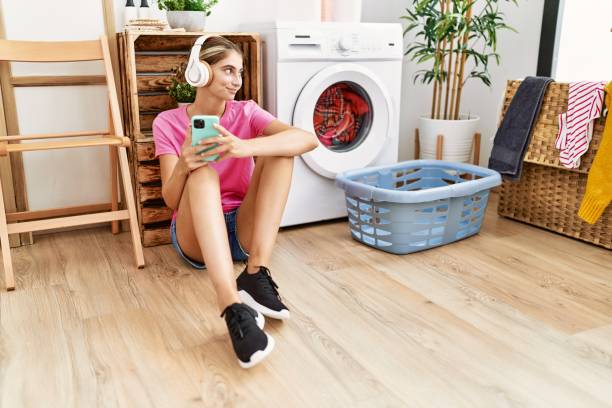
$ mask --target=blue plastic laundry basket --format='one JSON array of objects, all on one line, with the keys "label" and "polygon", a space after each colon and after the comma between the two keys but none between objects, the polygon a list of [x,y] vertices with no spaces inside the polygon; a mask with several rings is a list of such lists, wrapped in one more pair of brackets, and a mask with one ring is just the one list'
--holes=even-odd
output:
[{"label": "blue plastic laundry basket", "polygon": [[345,172],[336,176],[336,185],[345,191],[350,230],[353,238],[367,245],[396,254],[406,254],[450,243],[479,233],[484,216],[490,189],[501,184],[501,177],[496,171],[468,164],[431,160],[416,160],[389,165]]}]

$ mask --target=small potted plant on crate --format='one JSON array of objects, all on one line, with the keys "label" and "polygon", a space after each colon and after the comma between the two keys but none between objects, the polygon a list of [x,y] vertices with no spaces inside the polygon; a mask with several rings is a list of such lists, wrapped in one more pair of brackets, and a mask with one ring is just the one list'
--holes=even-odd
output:
[{"label": "small potted plant on crate", "polygon": [[193,86],[186,82],[184,76],[185,64],[183,64],[176,69],[175,68],[175,73],[171,80],[171,84],[167,87],[169,96],[175,100],[179,106],[186,105],[193,102],[195,100],[196,90]]},{"label": "small potted plant on crate", "polygon": [[443,159],[464,162],[469,161],[472,146],[478,123],[480,117],[469,114],[462,114],[460,110],[462,91],[466,81],[473,78],[481,80],[486,86],[492,86],[488,69],[491,58],[499,65],[500,57],[496,51],[498,30],[507,29],[516,31],[504,23],[504,14],[498,10],[498,3],[503,1],[518,4],[516,0],[414,0],[411,8],[406,9],[407,15],[400,17],[408,22],[403,35],[417,29],[415,42],[409,44],[405,54],[420,63],[433,62],[433,67],[416,72],[415,82],[420,79],[421,83],[433,84],[432,105],[430,115],[422,116],[419,120],[420,152],[422,158],[428,159],[435,158],[438,144],[438,135],[442,135]]},{"label": "small potted plant on crate", "polygon": [[216,5],[219,0],[159,0],[158,4],[159,10],[166,10],[168,23],[171,28],[183,28],[188,32],[193,32],[204,31],[206,17],[210,15],[212,7]]}]

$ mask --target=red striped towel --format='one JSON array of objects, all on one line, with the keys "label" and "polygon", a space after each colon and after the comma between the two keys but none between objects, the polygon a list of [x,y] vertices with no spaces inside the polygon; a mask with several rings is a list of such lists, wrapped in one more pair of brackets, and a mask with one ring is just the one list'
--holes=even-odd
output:
[{"label": "red striped towel", "polygon": [[568,104],[568,111],[559,115],[559,130],[556,141],[556,146],[560,151],[560,163],[567,168],[577,168],[580,164],[580,158],[588,149],[591,140],[593,129],[593,121],[601,116],[603,101],[605,82],[593,82],[584,81],[578,82],[570,83],[569,87]]}]

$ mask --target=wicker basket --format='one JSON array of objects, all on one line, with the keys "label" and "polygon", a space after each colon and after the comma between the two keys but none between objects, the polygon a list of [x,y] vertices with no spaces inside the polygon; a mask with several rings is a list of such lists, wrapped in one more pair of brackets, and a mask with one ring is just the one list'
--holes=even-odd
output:
[{"label": "wicker basket", "polygon": [[[501,188],[498,213],[503,216],[524,222],[608,248],[612,248],[612,206],[608,207],[599,220],[593,225],[586,223],[577,215],[586,187],[588,172],[598,148],[604,127],[605,118],[599,118],[595,123],[593,137],[588,151],[581,159],[581,166],[576,169],[567,169],[559,163],[559,152],[554,145],[558,129],[558,115],[566,111],[569,85],[562,83],[551,83],[546,91],[539,116],[535,126],[530,144],[524,159],[523,171],[520,182],[504,181]],[[506,111],[521,81],[508,81],[502,113],[502,118]]]}]

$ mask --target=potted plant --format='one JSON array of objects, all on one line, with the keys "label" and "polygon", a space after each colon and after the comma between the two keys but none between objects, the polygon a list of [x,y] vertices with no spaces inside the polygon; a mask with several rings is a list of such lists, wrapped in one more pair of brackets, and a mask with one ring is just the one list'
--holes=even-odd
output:
[{"label": "potted plant", "polygon": [[[460,109],[463,86],[470,79],[479,79],[487,86],[492,86],[488,69],[491,58],[499,65],[500,57],[496,51],[498,30],[507,29],[516,31],[504,23],[504,14],[498,10],[498,3],[502,1],[518,4],[516,0],[413,0],[413,7],[405,10],[408,14],[400,17],[408,22],[403,35],[418,29],[415,42],[409,45],[405,53],[418,63],[433,62],[433,67],[416,72],[414,80],[429,84],[433,82],[433,94],[430,114],[419,119],[419,133],[421,145],[421,158],[435,158],[437,138],[440,134],[444,136],[443,160],[462,161],[469,161],[473,138],[477,128],[479,116],[462,114]],[[466,61],[470,67],[466,70]]]},{"label": "potted plant", "polygon": [[186,82],[184,75],[185,64],[183,64],[178,68],[172,71],[176,72],[175,73],[171,80],[171,84],[167,87],[169,96],[175,100],[179,106],[185,105],[191,103],[195,100],[196,90],[193,86]]},{"label": "potted plant", "polygon": [[216,5],[219,0],[159,0],[158,4],[159,10],[166,10],[168,23],[171,28],[183,28],[189,32],[204,31],[206,17],[210,15],[212,7]]}]

